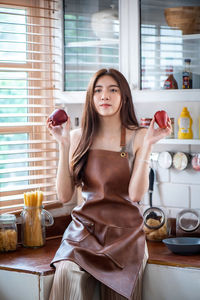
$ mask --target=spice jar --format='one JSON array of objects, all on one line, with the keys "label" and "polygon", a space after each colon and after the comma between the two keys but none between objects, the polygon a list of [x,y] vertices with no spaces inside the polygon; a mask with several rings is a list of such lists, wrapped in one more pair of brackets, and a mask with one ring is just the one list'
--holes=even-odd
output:
[{"label": "spice jar", "polygon": [[178,152],[173,155],[173,167],[178,170],[181,171],[187,168],[188,165],[191,159],[191,158],[190,154],[181,152]]},{"label": "spice jar", "polygon": [[168,136],[166,136],[167,139],[174,138],[175,138],[175,125],[174,118],[170,118],[171,122],[171,134]]},{"label": "spice jar", "polygon": [[149,127],[152,120],[152,118],[141,118],[140,121],[140,126],[143,127],[147,127],[148,128]]},{"label": "spice jar", "polygon": [[171,167],[172,163],[172,154],[170,152],[164,151],[165,152],[160,152],[158,156],[158,165],[162,168],[167,169]]},{"label": "spice jar", "polygon": [[21,214],[22,218],[22,243],[24,247],[28,247],[35,248],[43,246],[45,244],[46,236],[46,232],[45,227],[53,225],[54,221],[53,216],[41,206],[25,206]]},{"label": "spice jar", "polygon": [[200,154],[197,154],[193,156],[191,160],[191,164],[193,169],[196,171],[200,171]]},{"label": "spice jar", "polygon": [[144,225],[143,229],[146,235],[146,239],[150,241],[161,241],[167,237],[168,236],[167,221],[166,213],[164,213],[164,211],[157,207],[151,207],[145,211],[143,215],[144,221]]},{"label": "spice jar", "polygon": [[0,215],[0,252],[5,252],[12,251],[16,250],[17,246],[17,233],[16,216],[12,214],[4,214]]}]

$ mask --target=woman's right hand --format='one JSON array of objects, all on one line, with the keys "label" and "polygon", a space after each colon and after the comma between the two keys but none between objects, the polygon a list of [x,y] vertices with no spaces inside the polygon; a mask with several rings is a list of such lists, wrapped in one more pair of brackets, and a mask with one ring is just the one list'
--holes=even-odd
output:
[{"label": "woman's right hand", "polygon": [[71,145],[70,144],[70,119],[69,116],[67,122],[61,125],[55,126],[52,125],[52,121],[48,119],[47,120],[47,127],[49,131],[50,135],[52,135],[59,144],[63,144],[67,146]]},{"label": "woman's right hand", "polygon": [[151,145],[152,145],[158,142],[160,139],[165,138],[165,137],[170,135],[171,133],[172,128],[171,124],[171,120],[169,118],[167,122],[167,127],[164,129],[157,127],[158,128],[154,128],[155,120],[155,118],[153,118],[148,129],[147,128],[146,134],[144,138],[144,145],[150,144]]}]

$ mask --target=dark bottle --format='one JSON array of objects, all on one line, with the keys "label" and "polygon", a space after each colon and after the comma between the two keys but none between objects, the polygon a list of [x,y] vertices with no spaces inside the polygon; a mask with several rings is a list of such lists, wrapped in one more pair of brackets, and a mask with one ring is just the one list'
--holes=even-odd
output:
[{"label": "dark bottle", "polygon": [[166,69],[166,74],[167,78],[164,82],[164,89],[178,89],[178,85],[176,80],[175,79],[173,75],[173,68],[174,67],[170,66]]},{"label": "dark bottle", "polygon": [[182,74],[183,82],[182,88],[185,89],[192,89],[192,73],[190,69],[190,67],[191,59],[186,59],[184,60],[185,64],[184,70]]}]

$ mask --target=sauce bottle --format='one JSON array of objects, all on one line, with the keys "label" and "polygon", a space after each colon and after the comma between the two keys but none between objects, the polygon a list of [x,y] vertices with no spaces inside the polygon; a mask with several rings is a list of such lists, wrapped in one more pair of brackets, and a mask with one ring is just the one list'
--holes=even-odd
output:
[{"label": "sauce bottle", "polygon": [[184,62],[185,62],[185,66],[184,70],[182,74],[183,82],[182,88],[185,89],[192,89],[192,74],[190,68],[191,59],[185,59]]},{"label": "sauce bottle", "polygon": [[178,139],[192,139],[193,137],[192,125],[193,121],[187,108],[188,107],[183,107],[183,109],[180,116],[178,120],[179,131],[178,132]]},{"label": "sauce bottle", "polygon": [[178,89],[178,85],[176,80],[175,79],[173,75],[173,67],[171,66],[169,66],[166,70],[167,79],[164,82],[164,89]]}]

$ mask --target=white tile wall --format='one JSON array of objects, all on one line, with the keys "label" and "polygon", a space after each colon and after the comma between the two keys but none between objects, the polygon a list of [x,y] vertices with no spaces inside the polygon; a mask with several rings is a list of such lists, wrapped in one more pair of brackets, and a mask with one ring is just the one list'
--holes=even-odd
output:
[{"label": "white tile wall", "polygon": [[169,183],[162,183],[158,185],[157,184],[159,197],[153,197],[153,202],[156,206],[175,207],[185,208],[189,207],[189,187],[188,185],[180,184],[176,184],[171,182]]},{"label": "white tile wall", "polygon": [[[200,172],[196,171],[192,169],[191,164],[188,165],[187,170],[179,171],[172,167],[168,169],[163,169],[157,165],[157,161],[152,164],[157,173],[157,181],[160,200],[156,196],[153,204],[160,205],[173,211],[173,215],[176,216],[176,214],[180,209],[187,208],[200,208]],[[173,145],[155,144],[152,151],[157,152],[168,151],[172,153],[172,154],[179,151],[191,154],[192,153],[200,153],[200,145],[191,146],[189,145]]]},{"label": "white tile wall", "polygon": [[180,171],[177,170],[173,168],[172,167],[170,171],[171,177],[171,182],[182,183],[187,185],[188,184],[193,185],[198,184],[196,185],[200,184],[200,172],[196,171],[191,168],[187,168],[186,170]]},{"label": "white tile wall", "polygon": [[198,209],[200,209],[200,184],[198,185],[191,185],[191,208]]}]

